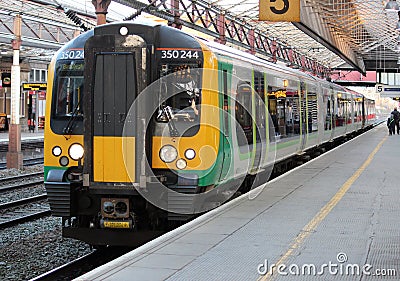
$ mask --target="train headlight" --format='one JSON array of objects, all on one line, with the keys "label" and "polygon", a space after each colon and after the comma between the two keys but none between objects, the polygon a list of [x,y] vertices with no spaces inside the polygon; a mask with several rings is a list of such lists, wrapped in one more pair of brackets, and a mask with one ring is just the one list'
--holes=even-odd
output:
[{"label": "train headlight", "polygon": [[119,32],[122,36],[126,36],[127,35],[129,31],[127,27],[124,26],[120,28]]},{"label": "train headlight", "polygon": [[84,149],[82,145],[77,143],[73,144],[69,147],[69,155],[73,160],[77,161],[82,158],[84,153]]},{"label": "train headlight", "polygon": [[176,163],[176,167],[181,170],[186,168],[187,164],[186,160],[182,159],[178,159]]},{"label": "train headlight", "polygon": [[59,156],[61,155],[62,151],[61,147],[57,146],[55,146],[54,148],[53,146],[52,153],[53,155],[58,157]]},{"label": "train headlight", "polygon": [[167,163],[173,162],[177,157],[178,155],[176,148],[170,145],[164,145],[160,150],[159,155],[162,161],[166,162]]},{"label": "train headlight", "polygon": [[195,158],[196,154],[196,152],[192,149],[187,149],[185,152],[185,157],[189,160],[191,160]]}]

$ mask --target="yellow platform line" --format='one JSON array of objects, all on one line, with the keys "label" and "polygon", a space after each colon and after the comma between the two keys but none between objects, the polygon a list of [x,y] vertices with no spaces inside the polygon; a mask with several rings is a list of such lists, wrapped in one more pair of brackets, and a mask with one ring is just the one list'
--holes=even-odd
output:
[{"label": "yellow platform line", "polygon": [[[302,243],[306,240],[331,211],[338,203],[349,189],[353,183],[357,180],[364,170],[368,167],[376,153],[377,153],[387,138],[387,135],[376,147],[371,153],[366,160],[360,167],[342,186],[338,191],[325,206],[320,209],[320,210],[314,217],[301,231],[294,240],[290,246],[288,251],[275,263],[277,269],[279,264],[284,264],[294,251],[300,247]],[[257,279],[261,281],[272,280],[272,276],[270,271],[265,275]]]}]

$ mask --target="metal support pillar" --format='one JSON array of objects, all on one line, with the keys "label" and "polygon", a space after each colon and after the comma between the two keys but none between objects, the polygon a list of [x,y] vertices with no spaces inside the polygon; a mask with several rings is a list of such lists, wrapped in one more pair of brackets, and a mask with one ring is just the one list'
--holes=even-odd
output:
[{"label": "metal support pillar", "polygon": [[250,49],[247,51],[250,53],[254,55],[255,55],[256,51],[255,50],[255,33],[254,29],[250,29],[248,32],[248,37]]},{"label": "metal support pillar", "polygon": [[277,61],[277,52],[278,48],[276,39],[273,39],[271,42],[271,54],[272,56],[270,60],[271,62],[276,63]]},{"label": "metal support pillar", "polygon": [[95,8],[95,12],[97,17],[97,25],[101,25],[106,23],[106,18],[107,10],[111,2],[111,0],[92,0],[92,4],[93,4]]},{"label": "metal support pillar", "polygon": [[225,23],[225,13],[223,10],[219,15],[217,19],[217,25],[219,36],[219,38],[216,38],[215,41],[221,44],[226,44],[227,40],[226,41],[225,30],[226,32]]},{"label": "metal support pillar", "polygon": [[289,64],[288,62],[287,66],[292,67],[294,67],[295,63],[294,58],[294,53],[292,48],[291,47],[288,51],[288,56]]},{"label": "metal support pillar", "polygon": [[306,71],[306,58],[303,54],[301,57],[301,69],[302,71]]},{"label": "metal support pillar", "polygon": [[13,54],[13,64],[11,67],[11,120],[9,128],[9,149],[6,157],[7,159],[7,168],[11,168],[22,169],[23,165],[23,156],[21,150],[21,133],[19,109],[20,109],[20,74],[19,55],[21,43],[21,24],[22,20],[19,14],[14,17],[14,31],[15,39],[12,40]]},{"label": "metal support pillar", "polygon": [[3,109],[3,113],[7,114],[7,103],[6,105],[7,101],[7,97],[6,99],[7,95],[7,88],[4,88],[4,96]]},{"label": "metal support pillar", "polygon": [[168,22],[168,25],[175,28],[180,29],[182,29],[182,22],[180,18],[181,14],[179,9],[180,7],[180,1],[178,0],[171,0],[171,11],[174,19],[173,22]]},{"label": "metal support pillar", "polygon": [[39,128],[39,91],[35,91],[35,132],[38,132]]}]

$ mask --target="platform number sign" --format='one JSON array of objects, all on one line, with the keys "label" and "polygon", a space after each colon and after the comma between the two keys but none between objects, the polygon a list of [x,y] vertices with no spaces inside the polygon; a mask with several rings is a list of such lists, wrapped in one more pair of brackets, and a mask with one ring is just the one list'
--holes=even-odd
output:
[{"label": "platform number sign", "polygon": [[264,21],[277,21],[296,22],[300,22],[300,0],[259,0],[259,20]]}]

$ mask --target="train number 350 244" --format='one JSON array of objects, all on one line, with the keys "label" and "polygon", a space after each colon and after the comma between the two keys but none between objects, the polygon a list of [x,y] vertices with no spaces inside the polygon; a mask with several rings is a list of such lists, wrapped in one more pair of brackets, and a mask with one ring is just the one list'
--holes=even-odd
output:
[{"label": "train number 350 244", "polygon": [[199,57],[199,52],[194,50],[161,50],[162,53],[161,58],[164,59],[191,59],[193,58],[198,59]]}]

